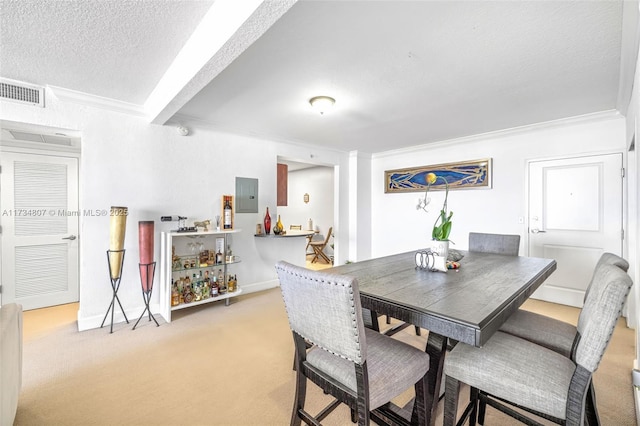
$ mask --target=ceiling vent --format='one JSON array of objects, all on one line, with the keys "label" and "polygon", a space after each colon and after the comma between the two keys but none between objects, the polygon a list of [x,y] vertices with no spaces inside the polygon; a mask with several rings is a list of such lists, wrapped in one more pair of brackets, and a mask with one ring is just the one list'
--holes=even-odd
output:
[{"label": "ceiling vent", "polygon": [[65,135],[51,135],[31,133],[22,131],[7,129],[13,137],[14,139],[19,141],[34,142],[52,144],[64,146],[72,146],[72,142],[70,138]]},{"label": "ceiling vent", "polygon": [[44,107],[44,87],[34,85],[4,78],[0,78],[0,100],[7,100],[19,103]]}]

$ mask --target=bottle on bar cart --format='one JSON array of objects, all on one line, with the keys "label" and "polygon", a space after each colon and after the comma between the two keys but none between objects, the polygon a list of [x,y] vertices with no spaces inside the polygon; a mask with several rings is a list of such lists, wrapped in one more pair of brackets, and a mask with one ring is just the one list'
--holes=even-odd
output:
[{"label": "bottle on bar cart", "polygon": [[232,227],[232,208],[230,202],[231,201],[227,198],[225,201],[224,210],[223,208],[224,218],[224,229],[231,229]]},{"label": "bottle on bar cart", "polygon": [[221,295],[226,294],[227,290],[224,274],[223,275],[222,269],[218,269],[218,278],[219,294]]}]

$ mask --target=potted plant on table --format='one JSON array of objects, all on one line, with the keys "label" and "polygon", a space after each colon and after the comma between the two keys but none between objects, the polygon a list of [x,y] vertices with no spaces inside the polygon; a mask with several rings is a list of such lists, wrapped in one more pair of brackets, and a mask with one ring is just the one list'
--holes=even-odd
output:
[{"label": "potted plant on table", "polygon": [[432,241],[431,251],[438,255],[446,259],[448,255],[449,237],[452,226],[452,219],[453,212],[449,211],[447,203],[448,199],[449,185],[446,179],[433,173],[426,174],[426,181],[427,185],[424,198],[420,198],[416,209],[421,209],[428,212],[427,207],[430,201],[428,196],[430,188],[440,179],[444,182],[445,188],[445,197],[443,205],[437,217],[432,230]]}]

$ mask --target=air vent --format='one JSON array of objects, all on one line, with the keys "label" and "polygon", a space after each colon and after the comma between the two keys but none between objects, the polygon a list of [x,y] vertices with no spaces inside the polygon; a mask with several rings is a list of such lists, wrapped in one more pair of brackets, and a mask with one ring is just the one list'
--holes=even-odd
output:
[{"label": "air vent", "polygon": [[44,89],[43,87],[4,78],[0,78],[0,99],[13,101],[19,103],[44,107]]},{"label": "air vent", "polygon": [[65,146],[73,146],[70,138],[65,136],[59,135],[53,135],[39,134],[7,129],[14,139],[20,141],[34,142],[52,144],[60,145]]}]

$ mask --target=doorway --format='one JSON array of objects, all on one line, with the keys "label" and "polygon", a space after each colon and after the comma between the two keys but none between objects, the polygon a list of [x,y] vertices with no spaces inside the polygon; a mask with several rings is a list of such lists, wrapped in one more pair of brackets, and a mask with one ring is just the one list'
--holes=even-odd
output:
[{"label": "doorway", "polygon": [[[14,302],[22,304],[24,310],[34,309],[79,301],[79,230],[78,169],[79,157],[77,153],[72,153],[77,147],[62,152],[42,143],[47,148],[33,149],[38,143],[34,137],[42,135],[21,130],[7,130],[3,122],[2,154],[0,161],[0,187],[1,271],[2,285],[0,295],[0,305]],[[24,149],[18,148],[19,137],[31,138]],[[12,131],[15,138],[7,142],[5,134]]]},{"label": "doorway", "polygon": [[582,308],[585,291],[589,283],[596,263],[602,253],[609,252],[622,256],[623,252],[623,166],[621,153],[537,161],[531,161],[528,166],[529,192],[529,213],[528,254],[535,257],[554,258],[558,263],[557,269],[531,297],[548,301]]},{"label": "doorway", "polygon": [[[325,241],[329,229],[335,229],[335,172],[333,166],[314,164],[278,157],[278,164],[287,164],[287,204],[277,206],[277,213],[281,218],[287,230],[291,224],[301,226],[303,230],[312,230],[317,233],[312,237],[314,241]],[[335,239],[331,236],[324,252],[329,258],[334,257]],[[306,246],[307,260],[311,260],[313,251],[311,247]],[[323,260],[318,260],[320,264],[327,265]]]}]

